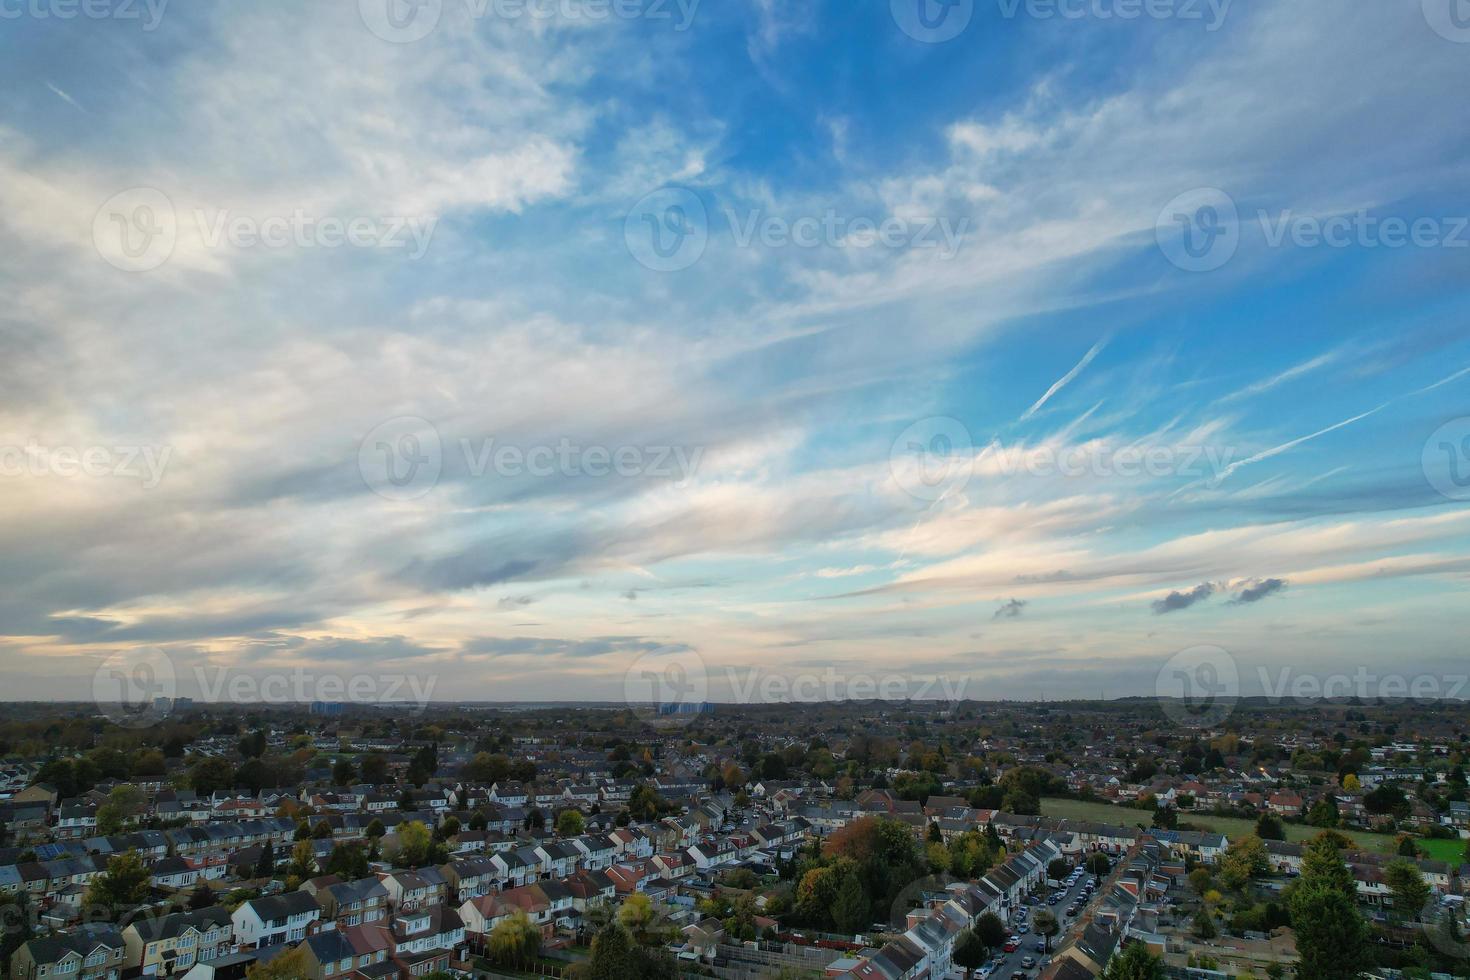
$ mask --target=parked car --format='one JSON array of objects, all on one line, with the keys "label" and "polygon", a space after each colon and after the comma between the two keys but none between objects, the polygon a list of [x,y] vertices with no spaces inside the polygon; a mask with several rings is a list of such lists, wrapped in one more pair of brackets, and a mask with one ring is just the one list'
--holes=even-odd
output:
[{"label": "parked car", "polygon": [[1012,953],[1018,950],[1020,945],[1019,937],[1012,937],[1008,939],[1003,948],[1006,953]]},{"label": "parked car", "polygon": [[1028,955],[1022,958],[1022,966],[1027,969],[1035,968],[1036,962],[1034,957]]}]

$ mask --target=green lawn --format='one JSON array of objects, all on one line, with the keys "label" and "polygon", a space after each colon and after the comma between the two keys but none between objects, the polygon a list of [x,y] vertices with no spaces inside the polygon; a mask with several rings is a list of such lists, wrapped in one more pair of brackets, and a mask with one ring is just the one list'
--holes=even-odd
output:
[{"label": "green lawn", "polygon": [[[1104,803],[1055,798],[1045,798],[1042,803],[1042,813],[1047,816],[1086,820],[1125,826],[1147,825],[1151,819],[1149,812]],[[1232,838],[1254,832],[1254,822],[1247,819],[1180,812],[1180,821],[1208,829]],[[1389,854],[1396,853],[1396,842],[1394,836],[1356,831],[1343,831],[1365,850]],[[1317,828],[1294,824],[1284,824],[1288,841],[1299,842],[1308,840],[1319,832]],[[1427,842],[1432,843],[1455,843],[1451,842]]]},{"label": "green lawn", "polygon": [[1420,849],[1428,854],[1431,858],[1457,865],[1465,861],[1467,841],[1462,839],[1425,839],[1417,842]]}]

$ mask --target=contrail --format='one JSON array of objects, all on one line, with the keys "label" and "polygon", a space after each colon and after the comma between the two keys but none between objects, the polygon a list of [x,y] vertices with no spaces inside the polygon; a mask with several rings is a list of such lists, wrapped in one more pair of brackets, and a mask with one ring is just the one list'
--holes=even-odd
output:
[{"label": "contrail", "polygon": [[1077,377],[1100,352],[1106,345],[1106,339],[1097,342],[1071,370],[1055,383],[1020,417],[1020,421],[1028,420],[1056,394]]}]

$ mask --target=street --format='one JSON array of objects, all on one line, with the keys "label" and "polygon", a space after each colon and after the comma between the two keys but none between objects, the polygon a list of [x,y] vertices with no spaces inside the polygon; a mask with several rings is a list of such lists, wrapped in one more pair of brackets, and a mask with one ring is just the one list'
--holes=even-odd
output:
[{"label": "street", "polygon": [[[1078,878],[1076,884],[1067,888],[1063,899],[1054,905],[1046,905],[1045,898],[1052,890],[1046,887],[1037,893],[1042,900],[1040,904],[1022,906],[1027,912],[1026,924],[1032,928],[1021,936],[1021,947],[1013,953],[997,953],[1001,961],[996,965],[996,957],[992,957],[989,977],[995,980],[1009,980],[1013,972],[1019,971],[1034,977],[1049,960],[1051,955],[1038,951],[1036,944],[1041,938],[1034,930],[1033,918],[1040,909],[1048,909],[1055,915],[1061,929],[1051,940],[1053,952],[1078,917],[1066,916],[1066,909],[1082,895],[1086,883],[1092,879],[1092,875],[1085,874]],[[1013,935],[1017,934],[1017,919],[1014,912],[1009,926]],[[1023,960],[1029,956],[1036,962],[1029,968],[1023,967]],[[1091,901],[1096,901],[1101,893],[1101,889],[1092,896]]]}]

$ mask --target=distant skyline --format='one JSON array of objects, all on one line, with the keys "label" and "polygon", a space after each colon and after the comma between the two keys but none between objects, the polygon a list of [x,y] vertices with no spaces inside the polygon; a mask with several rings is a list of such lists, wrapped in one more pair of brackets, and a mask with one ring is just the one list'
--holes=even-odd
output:
[{"label": "distant skyline", "polygon": [[1444,0],[1163,4],[1132,20],[1117,5],[984,2],[781,0],[625,4],[602,18],[575,4],[332,2],[100,5],[83,17],[45,0],[5,15],[0,41],[0,513],[0,698],[86,701],[108,665],[165,662],[180,696],[289,677],[362,679],[370,700],[411,678],[439,700],[618,702],[652,669],[718,703],[811,685],[951,684],[967,700],[1152,696],[1179,651],[1223,650],[1245,696],[1369,675],[1436,682],[1435,696],[1462,697],[1470,585],[1470,84],[1470,38]]}]

